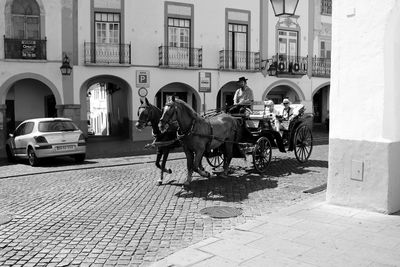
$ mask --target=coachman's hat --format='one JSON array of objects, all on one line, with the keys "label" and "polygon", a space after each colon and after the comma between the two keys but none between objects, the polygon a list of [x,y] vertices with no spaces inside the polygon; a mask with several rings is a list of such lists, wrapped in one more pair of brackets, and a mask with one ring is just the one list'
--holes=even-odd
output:
[{"label": "coachman's hat", "polygon": [[244,77],[240,77],[238,80],[238,82],[244,81],[245,83],[247,80],[249,80]]}]

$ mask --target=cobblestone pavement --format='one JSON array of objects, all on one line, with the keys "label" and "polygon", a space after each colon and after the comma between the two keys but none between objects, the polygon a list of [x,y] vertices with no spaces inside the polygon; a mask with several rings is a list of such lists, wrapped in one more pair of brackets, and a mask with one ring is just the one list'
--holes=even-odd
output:
[{"label": "cobblestone pavement", "polygon": [[[0,167],[0,198],[0,266],[135,266],[148,265],[178,250],[253,219],[312,196],[302,191],[326,183],[328,164],[328,145],[315,146],[309,162],[302,164],[298,163],[292,153],[284,154],[274,151],[275,156],[267,175],[260,175],[254,171],[250,160],[235,159],[232,163],[233,172],[229,178],[212,177],[208,180],[195,175],[190,192],[182,190],[181,184],[184,180],[186,164],[180,153],[171,156],[176,159],[168,162],[168,166],[173,170],[172,174],[166,176],[165,185],[155,186],[159,173],[151,161],[152,156],[94,160],[89,160],[84,164],[77,166],[67,162],[55,162],[44,166],[34,175],[31,167],[25,164],[8,165]],[[243,215],[226,219],[214,219],[200,213],[199,209],[218,205],[230,206],[242,209]]]}]

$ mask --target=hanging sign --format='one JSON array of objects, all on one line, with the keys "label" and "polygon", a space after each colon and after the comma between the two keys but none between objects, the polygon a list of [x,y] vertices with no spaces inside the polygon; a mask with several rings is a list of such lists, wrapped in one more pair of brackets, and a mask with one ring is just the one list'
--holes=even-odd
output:
[{"label": "hanging sign", "polygon": [[199,72],[199,92],[211,92],[211,73],[209,72]]}]

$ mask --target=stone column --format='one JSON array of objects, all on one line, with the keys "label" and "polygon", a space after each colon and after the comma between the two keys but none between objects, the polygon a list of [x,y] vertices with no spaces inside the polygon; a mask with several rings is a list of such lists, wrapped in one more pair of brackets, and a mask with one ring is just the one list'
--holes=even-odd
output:
[{"label": "stone column", "polygon": [[[8,136],[7,135],[8,128],[7,130],[6,112],[6,106],[5,104],[1,104],[0,107],[0,140],[7,140]],[[5,142],[0,142],[0,153],[3,153],[0,155],[5,155],[4,152],[5,146]]]},{"label": "stone column", "polygon": [[391,213],[400,210],[400,103],[399,76],[397,72],[400,66],[400,37],[398,33],[400,29],[400,1],[358,0],[351,1],[345,0],[334,0],[333,2],[332,65],[330,100],[330,138],[327,201],[331,203],[386,213]]},{"label": "stone column", "polygon": [[82,130],[88,129],[86,124],[86,128],[82,127],[82,122],[80,118],[80,111],[81,105],[75,104],[68,104],[64,105],[58,105],[56,106],[57,112],[58,117],[63,117],[72,119],[78,127]]}]

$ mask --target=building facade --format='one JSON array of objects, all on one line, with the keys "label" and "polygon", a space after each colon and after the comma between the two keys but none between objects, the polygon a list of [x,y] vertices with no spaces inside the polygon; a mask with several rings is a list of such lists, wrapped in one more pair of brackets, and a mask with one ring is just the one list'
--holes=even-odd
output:
[{"label": "building facade", "polygon": [[[266,0],[195,1],[191,0],[170,1],[158,0],[137,1],[115,0],[91,0],[87,1],[69,0],[0,0],[0,31],[5,36],[0,45],[0,132],[2,140],[23,120],[34,117],[70,116],[86,133],[95,121],[103,135],[122,136],[135,140],[150,139],[150,131],[139,132],[134,128],[140,103],[139,94],[146,95],[150,101],[161,108],[172,94],[186,101],[198,112],[218,108],[223,108],[231,103],[238,77],[245,76],[248,80],[248,85],[253,89],[255,100],[273,99],[277,104],[285,97],[296,103],[304,103],[308,112],[314,113],[315,124],[323,122],[328,115],[329,105],[330,69],[331,1],[323,0],[299,1],[295,16],[283,18],[275,17],[271,3]],[[101,115],[91,112],[92,95],[93,88],[104,88],[106,100],[106,110],[101,109]],[[72,69],[71,75],[62,75],[59,69],[65,56],[69,59]]]}]

